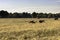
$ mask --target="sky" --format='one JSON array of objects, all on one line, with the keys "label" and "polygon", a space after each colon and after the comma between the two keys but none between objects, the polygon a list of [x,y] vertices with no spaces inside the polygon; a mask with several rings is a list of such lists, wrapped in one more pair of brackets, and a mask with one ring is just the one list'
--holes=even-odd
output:
[{"label": "sky", "polygon": [[0,10],[5,10],[9,12],[31,12],[29,13],[35,12],[39,12],[37,13],[42,12],[47,13],[51,12],[52,13],[56,13],[60,12],[60,0],[0,0]]}]

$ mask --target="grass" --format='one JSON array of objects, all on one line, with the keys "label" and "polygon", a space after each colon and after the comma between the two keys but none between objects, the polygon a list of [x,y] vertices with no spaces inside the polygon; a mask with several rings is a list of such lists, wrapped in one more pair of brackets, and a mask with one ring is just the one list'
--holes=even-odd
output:
[{"label": "grass", "polygon": [[[60,18],[59,20],[55,20],[51,18],[52,19],[48,19],[44,18],[42,19],[46,21],[42,23],[39,23],[39,20],[41,19],[37,19],[29,18],[31,19],[27,18],[19,18],[21,19],[17,18],[9,18],[11,19],[7,18],[8,19],[4,18],[6,19],[2,18],[1,20],[0,18],[0,40],[60,40]],[[32,20],[37,21],[37,22],[33,24],[28,22]]]}]

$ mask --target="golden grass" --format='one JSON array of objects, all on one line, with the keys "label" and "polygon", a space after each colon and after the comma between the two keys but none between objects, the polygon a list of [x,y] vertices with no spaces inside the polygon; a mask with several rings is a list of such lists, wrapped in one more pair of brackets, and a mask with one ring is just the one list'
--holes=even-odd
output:
[{"label": "golden grass", "polygon": [[[17,18],[12,19],[14,18],[8,19],[10,18],[6,19],[0,19],[0,32],[4,32],[5,31],[9,32],[12,31],[16,31],[27,30],[31,29],[32,30],[36,30],[40,29],[38,30],[42,29],[40,30],[45,29],[56,29],[60,28],[60,20],[48,19],[43,19],[46,21],[43,23],[39,23],[39,20],[41,19],[35,19],[23,18],[18,19],[20,18],[15,19]],[[34,20],[37,21],[35,24],[29,23],[30,20]]]},{"label": "golden grass", "polygon": [[[37,39],[38,36],[35,37],[32,39],[31,40],[59,40],[60,37],[60,19],[59,20],[54,20],[52,17],[51,19],[47,19],[47,18],[41,18],[46,21],[42,23],[39,23],[39,21],[40,19],[33,19],[33,18],[31,18],[29,19],[29,18],[11,18],[9,19],[9,18],[6,18],[4,19],[4,18],[0,18],[0,32],[1,34],[5,32],[10,33],[10,32],[15,32],[14,35],[16,32],[24,31],[24,30],[34,30],[34,31],[38,31],[39,30],[39,32],[42,31],[42,34],[39,34],[39,35],[43,35],[43,36],[46,35],[46,37],[39,38]],[[34,20],[34,21],[37,21],[36,23],[33,24],[33,23],[29,23],[29,21]],[[47,35],[50,35],[50,30],[53,30],[51,31],[51,35],[54,35],[54,36],[49,36],[47,37]],[[11,39],[12,40],[10,37],[10,36],[9,37],[8,39],[6,39],[6,40],[10,40]],[[24,40],[24,39],[18,39],[18,40]],[[45,34],[45,33],[48,33],[48,34]],[[5,39],[2,39],[2,40],[5,40]],[[57,34],[55,34],[57,32]],[[9,35],[11,35],[9,34]],[[56,32],[55,31],[56,31]],[[57,32],[58,31],[58,32]],[[37,32],[38,33],[38,32]],[[20,34],[20,33],[19,33]],[[33,33],[34,34],[34,33]],[[19,37],[18,37],[19,38]],[[9,38],[10,38],[10,39]],[[14,38],[13,38],[14,39]]]}]

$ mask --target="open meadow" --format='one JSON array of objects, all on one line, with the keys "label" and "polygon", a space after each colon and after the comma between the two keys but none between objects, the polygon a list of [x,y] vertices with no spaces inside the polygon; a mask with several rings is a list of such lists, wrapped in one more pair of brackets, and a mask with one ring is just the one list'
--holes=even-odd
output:
[{"label": "open meadow", "polygon": [[[60,40],[60,19],[56,20],[55,20],[52,18],[44,18],[40,19],[34,18],[0,18],[0,40]],[[29,21],[31,21],[32,20],[36,21],[36,23],[29,23]],[[43,23],[39,23],[39,20],[44,20],[44,22]]]}]

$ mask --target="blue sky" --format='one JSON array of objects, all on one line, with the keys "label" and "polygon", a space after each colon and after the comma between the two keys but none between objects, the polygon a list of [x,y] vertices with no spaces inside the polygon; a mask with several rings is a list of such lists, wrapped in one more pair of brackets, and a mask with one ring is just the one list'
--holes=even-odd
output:
[{"label": "blue sky", "polygon": [[0,10],[6,10],[10,12],[25,12],[23,11],[28,12],[35,12],[33,11],[38,12],[50,12],[55,13],[60,12],[60,0],[0,0]]}]

